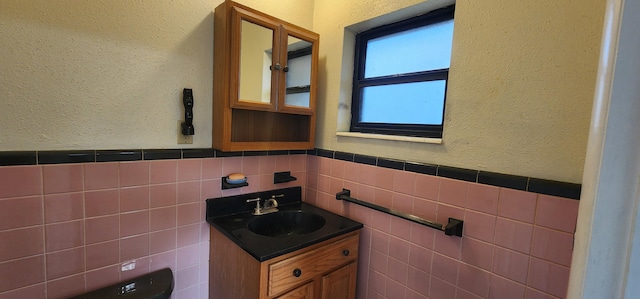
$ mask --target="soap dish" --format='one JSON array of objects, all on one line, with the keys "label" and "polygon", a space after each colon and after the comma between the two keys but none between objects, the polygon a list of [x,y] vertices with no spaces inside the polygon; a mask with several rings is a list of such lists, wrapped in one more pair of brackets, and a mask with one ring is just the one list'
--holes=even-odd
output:
[{"label": "soap dish", "polygon": [[241,184],[246,182],[247,181],[246,178],[240,179],[231,179],[228,177],[226,177],[226,182],[230,184]]},{"label": "soap dish", "polygon": [[221,182],[221,188],[222,190],[227,189],[243,187],[248,185],[246,177],[235,179],[230,179],[228,175],[227,177],[222,177]]},{"label": "soap dish", "polygon": [[231,173],[226,177],[226,181],[230,184],[240,184],[246,182],[246,177],[244,174],[240,173]]}]

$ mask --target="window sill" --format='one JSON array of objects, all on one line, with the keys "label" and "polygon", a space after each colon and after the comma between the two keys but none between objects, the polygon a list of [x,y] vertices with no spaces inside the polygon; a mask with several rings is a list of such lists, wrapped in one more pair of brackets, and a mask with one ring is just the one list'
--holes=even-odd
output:
[{"label": "window sill", "polygon": [[438,144],[442,144],[442,138],[428,138],[420,137],[398,136],[392,135],[372,134],[352,132],[337,132],[335,136],[346,137],[350,137],[361,138],[382,140],[401,141],[419,143]]}]

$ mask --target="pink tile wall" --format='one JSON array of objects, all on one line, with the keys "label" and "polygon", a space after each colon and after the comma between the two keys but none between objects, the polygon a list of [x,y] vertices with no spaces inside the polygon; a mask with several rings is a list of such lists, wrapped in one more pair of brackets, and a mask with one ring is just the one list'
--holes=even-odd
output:
[{"label": "pink tile wall", "polygon": [[[52,165],[0,167],[0,299],[25,298],[35,299],[44,298],[51,299],[66,298],[166,267],[172,268],[175,278],[175,288],[172,298],[191,299],[208,298],[209,225],[204,221],[205,198],[215,197],[302,185],[306,182],[307,155],[302,155],[283,156],[241,157]],[[245,172],[250,186],[220,191],[221,177],[232,172]],[[290,171],[299,180],[283,184],[273,185],[273,171]],[[135,270],[121,271],[122,265],[135,262]]]},{"label": "pink tile wall", "polygon": [[[17,298],[64,298],[166,267],[171,267],[177,280],[173,298],[208,298],[208,226],[204,220],[204,199],[306,184],[306,201],[364,223],[358,281],[358,298],[563,298],[567,286],[578,201],[496,187],[306,155],[295,155],[100,163],[0,167],[0,299]],[[444,223],[448,217],[465,219],[464,238],[448,237],[440,232],[362,207],[336,201],[335,194],[343,188],[351,189],[353,197]],[[247,187],[220,191],[220,177],[232,172],[244,172],[251,184]],[[273,172],[289,170],[299,180],[273,186]],[[136,261],[136,269],[122,272],[121,265]]]},{"label": "pink tile wall", "polygon": [[[394,170],[314,156],[310,156],[307,177],[306,201],[336,213],[344,215],[365,224],[362,234],[358,280],[358,298],[419,298],[446,299],[489,298],[493,299],[542,298],[564,298],[567,289],[578,203],[574,200],[432,176]],[[352,197],[443,223],[450,217],[464,219],[464,232],[462,238],[447,236],[442,232],[360,206],[335,200],[335,194],[343,188],[350,189]]]}]

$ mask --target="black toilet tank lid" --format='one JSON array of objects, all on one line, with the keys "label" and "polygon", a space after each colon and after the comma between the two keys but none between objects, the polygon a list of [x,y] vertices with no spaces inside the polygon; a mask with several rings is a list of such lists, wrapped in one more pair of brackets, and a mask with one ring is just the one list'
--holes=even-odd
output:
[{"label": "black toilet tank lid", "polygon": [[174,283],[173,275],[171,269],[167,268],[125,281],[100,289],[84,294],[70,298],[71,299],[158,299],[168,299],[173,291]]}]

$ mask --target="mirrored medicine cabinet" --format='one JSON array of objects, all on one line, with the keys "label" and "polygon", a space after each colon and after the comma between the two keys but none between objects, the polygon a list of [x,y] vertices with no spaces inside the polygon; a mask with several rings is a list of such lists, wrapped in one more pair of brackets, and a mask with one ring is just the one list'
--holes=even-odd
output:
[{"label": "mirrored medicine cabinet", "polygon": [[214,42],[214,80],[213,147],[225,151],[304,149],[314,148],[315,131],[316,87],[318,61],[318,34],[231,1],[226,1],[215,9]]}]

